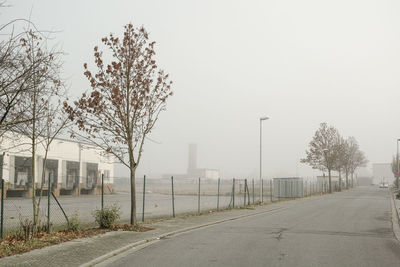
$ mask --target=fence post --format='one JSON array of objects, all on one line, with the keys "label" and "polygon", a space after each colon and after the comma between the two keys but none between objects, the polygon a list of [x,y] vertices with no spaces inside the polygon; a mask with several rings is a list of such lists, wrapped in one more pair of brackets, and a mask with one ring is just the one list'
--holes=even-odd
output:
[{"label": "fence post", "polygon": [[173,176],[171,176],[172,193],[172,202],[173,216],[175,219],[175,214],[174,199],[174,187]]},{"label": "fence post", "polygon": [[254,179],[252,179],[252,195],[253,205],[255,202],[255,198],[254,200],[255,197],[254,192],[255,194],[254,189]]},{"label": "fence post", "polygon": [[247,179],[245,179],[244,190],[244,206],[246,206],[246,200],[247,186]]},{"label": "fence post", "polygon": [[200,185],[201,181],[199,176],[198,181],[198,214],[200,214]]},{"label": "fence post", "polygon": [[234,209],[235,205],[235,178],[233,178],[233,182],[232,193],[233,207]]},{"label": "fence post", "polygon": [[52,191],[51,194],[56,201],[57,204],[61,210],[67,222],[67,225],[69,225],[69,221],[68,217],[65,212],[61,205],[56,197]]},{"label": "fence post", "polygon": [[104,205],[104,173],[102,173],[101,178],[101,210],[103,213]]},{"label": "fence post", "polygon": [[[50,179],[51,177],[49,172],[48,181],[48,189],[47,193],[48,201],[48,210],[47,227],[47,232],[50,233],[50,200],[51,184],[51,179]],[[36,192],[33,192],[33,194],[36,194]]]},{"label": "fence post", "polygon": [[250,193],[248,183],[247,184],[246,188],[247,192],[247,195],[248,201],[247,202],[249,206],[251,202],[250,201]]},{"label": "fence post", "polygon": [[0,236],[2,240],[4,236],[3,232],[4,226],[4,179],[2,179],[1,182],[1,219],[0,232]]},{"label": "fence post", "polygon": [[265,202],[263,200],[263,194],[264,196],[263,191],[263,179],[261,179],[261,203]]},{"label": "fence post", "polygon": [[142,213],[142,222],[144,222],[145,206],[145,197],[146,189],[145,191],[146,181],[146,175],[144,175],[143,186],[143,198]]},{"label": "fence post", "polygon": [[220,189],[220,178],[218,178],[218,183],[217,198],[217,212],[219,209],[219,203]]},{"label": "fence post", "polygon": [[[281,181],[279,178],[278,183],[278,194],[277,192],[278,197],[278,201],[280,201],[280,200],[281,194],[280,196],[281,192],[280,188],[281,186]],[[286,189],[286,185],[285,183],[285,187]]]},{"label": "fence post", "polygon": [[273,202],[273,188],[272,185],[273,187],[272,179],[270,181],[270,201]]}]

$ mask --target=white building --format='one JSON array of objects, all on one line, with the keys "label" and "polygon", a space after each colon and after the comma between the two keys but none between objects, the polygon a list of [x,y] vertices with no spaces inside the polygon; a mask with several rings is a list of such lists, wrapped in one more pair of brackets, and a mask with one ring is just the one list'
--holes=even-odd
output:
[{"label": "white building", "polygon": [[218,169],[202,168],[198,168],[197,165],[197,145],[195,144],[189,144],[189,149],[188,168],[187,175],[190,177],[199,177],[207,179],[216,179],[220,178],[220,173]]},{"label": "white building", "polygon": [[[101,175],[104,174],[104,182],[107,186],[105,192],[109,193],[113,191],[114,161],[114,157],[110,155],[104,155],[101,150],[94,146],[66,139],[55,139],[50,146],[45,166],[43,170],[43,163],[45,151],[42,143],[38,143],[35,164],[36,179],[35,183],[38,189],[41,185],[43,172],[45,173],[43,187],[47,190],[49,177],[52,184],[52,188],[56,195],[62,194],[72,195],[100,193]],[[0,174],[5,181],[8,196],[32,196],[32,157],[30,139],[24,135],[14,136],[9,135],[4,137],[1,141],[0,162]]]}]

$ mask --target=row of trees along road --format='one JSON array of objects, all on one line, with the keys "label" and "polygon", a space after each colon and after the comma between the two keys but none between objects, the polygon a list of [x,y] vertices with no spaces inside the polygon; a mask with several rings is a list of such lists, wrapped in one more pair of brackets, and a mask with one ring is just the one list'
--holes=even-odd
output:
[{"label": "row of trees along road", "polygon": [[332,193],[332,188],[331,177],[332,171],[336,171],[339,176],[339,190],[342,190],[342,174],[344,174],[346,179],[346,186],[348,189],[349,183],[349,176],[351,176],[352,185],[354,174],[357,168],[363,167],[367,164],[367,160],[363,152],[359,148],[357,141],[354,137],[349,137],[346,139],[340,135],[338,130],[335,127],[329,126],[325,123],[321,123],[319,128],[315,133],[309,144],[308,150],[306,150],[306,157],[300,161],[309,165],[313,168],[328,173],[329,185],[329,192]]},{"label": "row of trees along road", "polygon": [[[104,58],[111,59],[107,65],[103,59],[103,54],[97,46],[94,49],[94,60],[97,70],[95,74],[89,71],[88,65],[84,63],[84,74],[90,84],[90,89],[74,102],[69,101],[64,81],[61,77],[62,66],[61,61],[62,51],[49,47],[48,42],[51,32],[38,31],[32,22],[24,19],[16,19],[0,25],[0,140],[1,149],[6,150],[4,138],[17,140],[21,140],[21,134],[28,138],[30,144],[22,144],[25,149],[28,145],[31,156],[32,179],[30,183],[32,191],[33,219],[33,230],[37,229],[39,222],[40,202],[45,181],[44,170],[41,177],[36,177],[36,156],[39,145],[45,152],[43,163],[43,171],[45,168],[48,150],[53,140],[63,133],[70,132],[72,137],[89,143],[102,149],[105,154],[109,153],[130,169],[131,193],[131,224],[136,224],[136,205],[135,174],[140,162],[146,137],[151,131],[158,119],[159,113],[165,110],[167,98],[172,95],[171,86],[168,75],[157,66],[155,59],[154,42],[150,41],[147,31],[143,28],[134,28],[132,24],[126,24],[123,35],[120,39],[112,34],[100,40],[110,53]],[[17,34],[15,28],[20,28],[23,23],[23,29]],[[0,9],[6,8],[2,1]],[[40,193],[36,196],[37,188]],[[40,183],[40,188],[35,187]]]}]

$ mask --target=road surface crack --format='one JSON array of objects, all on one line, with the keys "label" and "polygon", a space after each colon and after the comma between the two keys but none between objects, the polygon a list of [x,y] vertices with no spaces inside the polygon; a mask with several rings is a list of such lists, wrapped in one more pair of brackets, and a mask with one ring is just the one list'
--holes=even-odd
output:
[{"label": "road surface crack", "polygon": [[279,229],[277,232],[273,232],[273,234],[277,234],[277,236],[275,237],[279,242],[282,238],[283,240],[283,232],[289,230],[286,228],[281,228],[283,229]]}]

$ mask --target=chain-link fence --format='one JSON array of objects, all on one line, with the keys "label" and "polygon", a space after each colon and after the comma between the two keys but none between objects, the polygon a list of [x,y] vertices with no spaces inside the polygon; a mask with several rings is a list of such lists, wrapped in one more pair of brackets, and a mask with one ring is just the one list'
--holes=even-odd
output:
[{"label": "chain-link fence", "polygon": [[[259,203],[278,201],[284,198],[304,197],[316,194],[329,193],[327,181],[318,181],[301,177],[296,183],[287,181],[277,183],[277,179],[214,179],[192,178],[169,178],[151,179],[142,177],[136,179],[136,216],[138,221],[144,221],[159,218],[172,217],[183,214],[191,214],[244,206]],[[48,224],[54,229],[61,229],[66,227],[69,219],[77,217],[82,227],[94,226],[94,211],[110,206],[116,205],[120,208],[121,216],[119,223],[128,223],[130,219],[131,201],[131,187],[129,178],[108,177],[99,180],[96,186],[90,189],[78,188],[72,188],[68,191],[51,186],[50,195],[48,195],[48,189],[44,188],[40,203],[39,222],[44,226]],[[21,197],[13,197],[4,195],[1,212],[1,227],[3,235],[19,229],[25,225],[31,223],[33,218],[33,202],[29,196]],[[332,191],[338,191],[339,187],[337,182],[332,182]],[[301,195],[295,190],[301,190]],[[292,193],[296,191],[296,196]]]}]

